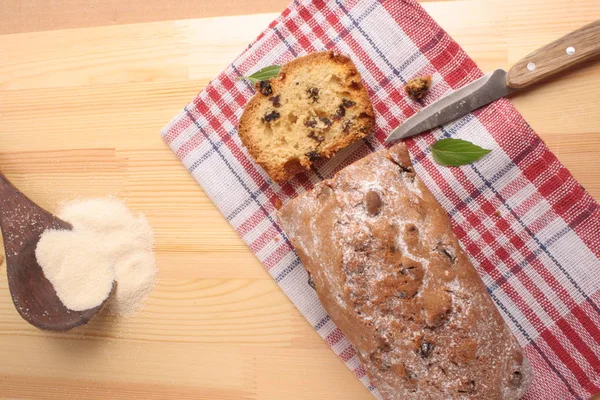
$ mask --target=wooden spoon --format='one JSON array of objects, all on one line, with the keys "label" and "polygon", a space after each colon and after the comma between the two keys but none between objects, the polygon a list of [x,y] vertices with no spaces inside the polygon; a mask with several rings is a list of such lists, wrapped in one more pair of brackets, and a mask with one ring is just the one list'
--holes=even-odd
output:
[{"label": "wooden spoon", "polygon": [[[101,304],[94,308],[83,311],[76,311],[70,310],[64,306],[58,297],[53,286],[44,275],[36,259],[35,250],[41,235],[46,229],[72,230],[72,226],[37,205],[12,185],[4,175],[0,174],[0,228],[2,232],[5,247],[8,282],[13,302],[18,312],[26,321],[40,329],[54,331],[65,331],[87,323],[91,318],[101,310],[110,296]],[[113,282],[112,294],[116,288]]]}]

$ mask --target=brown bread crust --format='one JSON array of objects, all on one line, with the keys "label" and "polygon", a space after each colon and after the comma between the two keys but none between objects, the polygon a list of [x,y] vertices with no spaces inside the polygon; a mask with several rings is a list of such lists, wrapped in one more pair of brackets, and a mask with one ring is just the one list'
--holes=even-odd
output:
[{"label": "brown bread crust", "polygon": [[371,154],[340,171],[334,178],[317,184],[314,189],[285,204],[279,211],[279,219],[313,281],[320,299],[333,320],[354,346],[367,372],[384,399],[518,399],[524,394],[531,381],[531,368],[521,348],[500,315],[480,278],[452,232],[448,216],[414,172],[406,147],[402,144]]}]

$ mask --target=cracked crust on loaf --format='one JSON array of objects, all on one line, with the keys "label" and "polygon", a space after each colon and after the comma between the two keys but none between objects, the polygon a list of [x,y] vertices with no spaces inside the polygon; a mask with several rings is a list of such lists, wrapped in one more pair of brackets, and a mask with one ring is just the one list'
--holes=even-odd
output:
[{"label": "cracked crust on loaf", "polygon": [[448,216],[414,171],[406,147],[401,143],[389,149],[374,153],[343,169],[332,179],[321,182],[311,190],[284,205],[277,213],[282,225],[310,276],[321,302],[333,320],[355,347],[365,369],[384,399],[504,399],[517,399],[524,395],[531,381],[531,367],[517,341],[497,310],[482,281],[453,234]]}]

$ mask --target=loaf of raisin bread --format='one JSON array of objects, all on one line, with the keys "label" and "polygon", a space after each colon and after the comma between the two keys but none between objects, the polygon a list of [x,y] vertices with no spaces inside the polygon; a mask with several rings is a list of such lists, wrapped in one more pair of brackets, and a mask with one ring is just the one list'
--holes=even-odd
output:
[{"label": "loaf of raisin bread", "polygon": [[350,58],[330,52],[319,52],[298,58],[283,66],[277,77],[256,84],[257,93],[247,105],[239,122],[239,135],[242,142],[256,162],[263,167],[272,179],[278,182],[284,181],[298,173],[309,169],[314,161],[320,158],[328,158],[351,143],[368,135],[373,130],[375,119],[368,93],[361,81],[361,77]]},{"label": "loaf of raisin bread", "polygon": [[368,374],[384,399],[517,399],[524,395],[531,381],[531,367],[518,343],[496,308],[482,281],[453,234],[447,214],[414,172],[407,150],[402,143],[389,149],[374,153],[343,169],[332,179],[321,182],[311,190],[284,205],[279,211],[279,219],[309,274],[322,304],[353,345]]}]

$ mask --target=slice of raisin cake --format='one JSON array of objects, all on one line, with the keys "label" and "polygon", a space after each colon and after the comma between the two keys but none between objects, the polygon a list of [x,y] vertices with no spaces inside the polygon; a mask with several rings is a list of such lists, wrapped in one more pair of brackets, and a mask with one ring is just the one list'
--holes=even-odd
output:
[{"label": "slice of raisin cake", "polygon": [[247,105],[239,123],[239,133],[241,140],[258,164],[262,166],[274,181],[283,182],[298,173],[309,169],[316,159],[332,157],[337,151],[370,134],[374,127],[375,117],[368,93],[354,64],[348,57],[328,51],[315,53],[298,58],[283,66],[277,77],[257,83],[257,93]]}]

